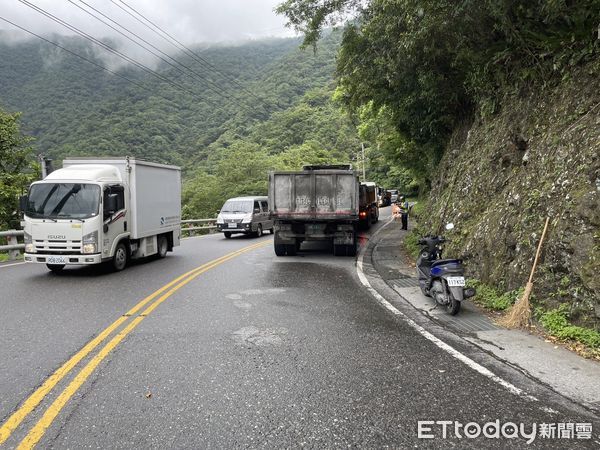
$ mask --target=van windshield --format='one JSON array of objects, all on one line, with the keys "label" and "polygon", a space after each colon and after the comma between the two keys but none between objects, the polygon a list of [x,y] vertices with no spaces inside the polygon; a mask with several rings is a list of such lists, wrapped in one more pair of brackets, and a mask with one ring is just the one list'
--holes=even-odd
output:
[{"label": "van windshield", "polygon": [[28,216],[33,218],[70,219],[80,219],[92,217],[98,214],[100,199],[100,186],[92,184],[70,183],[43,183],[32,185],[29,192],[27,205],[25,213]]},{"label": "van windshield", "polygon": [[222,213],[249,213],[253,211],[253,202],[249,200],[228,200],[223,206],[221,210]]}]

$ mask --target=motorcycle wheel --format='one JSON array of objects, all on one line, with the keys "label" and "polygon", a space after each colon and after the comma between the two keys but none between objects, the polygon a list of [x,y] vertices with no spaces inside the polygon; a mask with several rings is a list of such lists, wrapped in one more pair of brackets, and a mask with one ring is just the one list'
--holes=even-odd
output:
[{"label": "motorcycle wheel", "polygon": [[446,311],[451,315],[457,315],[460,310],[461,305],[461,301],[458,301],[452,298],[446,306]]}]

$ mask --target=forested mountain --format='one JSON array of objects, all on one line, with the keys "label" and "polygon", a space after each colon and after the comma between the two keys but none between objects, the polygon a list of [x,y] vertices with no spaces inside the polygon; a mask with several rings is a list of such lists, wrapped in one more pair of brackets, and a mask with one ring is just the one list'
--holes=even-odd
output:
[{"label": "forested mountain", "polygon": [[[339,37],[334,34],[326,39],[317,53],[298,49],[299,41],[295,39],[273,39],[226,47],[220,45],[194,51],[214,66],[220,73],[199,64],[185,55],[176,55],[176,59],[193,70],[195,74],[171,66],[161,61],[156,70],[160,75],[186,89],[186,92],[131,65],[116,69],[119,74],[139,83],[135,85],[38,39],[8,45],[0,35],[0,106],[7,111],[22,111],[23,132],[35,136],[35,150],[59,160],[68,155],[131,155],[188,166],[203,161],[209,152],[247,135],[271,135],[270,151],[278,152],[302,138],[296,136],[279,145],[277,133],[262,128],[253,131],[252,126],[276,117],[288,122],[303,111],[285,111],[295,104],[311,89],[330,89]],[[114,66],[115,58],[100,57],[91,44],[81,39],[52,36],[51,40],[102,65]],[[323,130],[315,130],[315,138],[333,146],[338,137],[323,136]],[[319,102],[329,102],[328,95],[316,94]],[[287,130],[293,134],[299,131],[297,126]],[[306,126],[316,125],[302,119]],[[300,133],[306,138],[309,130]],[[214,84],[200,78],[209,78]]]},{"label": "forested mountain", "polygon": [[184,55],[173,56],[194,73],[163,62],[154,68],[161,78],[131,65],[115,66],[115,57],[107,58],[82,39],[56,36],[49,38],[69,50],[115,71],[117,76],[45,42],[30,40],[8,45],[8,39],[0,39],[0,73],[3,79],[0,89],[0,107],[7,111],[22,111],[22,131],[36,138],[33,145],[36,152],[46,154],[60,162],[65,156],[84,155],[114,156],[131,155],[154,161],[177,164],[184,168],[184,210],[187,216],[212,216],[227,197],[245,194],[266,194],[267,171],[276,168],[297,169],[304,163],[350,161],[360,147],[357,132],[348,117],[332,99],[334,90],[333,73],[341,34],[333,33],[323,39],[319,51],[301,50],[297,39],[272,39],[231,46],[216,46],[194,49],[195,53],[208,62],[214,69]]}]

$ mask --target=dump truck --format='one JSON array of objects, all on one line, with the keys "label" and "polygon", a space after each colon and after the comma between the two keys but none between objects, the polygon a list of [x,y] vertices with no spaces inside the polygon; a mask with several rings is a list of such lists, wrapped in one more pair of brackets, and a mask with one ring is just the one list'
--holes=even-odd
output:
[{"label": "dump truck", "polygon": [[67,159],[63,161],[63,168],[50,173],[43,180],[33,183],[29,188],[28,194],[21,199],[21,208],[24,213],[24,233],[25,249],[24,260],[29,263],[44,263],[52,272],[58,272],[68,265],[90,265],[109,262],[116,271],[123,270],[129,260],[154,255],[163,257],[180,243],[181,203],[181,176],[179,167],[153,163],[133,158],[87,158]]},{"label": "dump truck", "polygon": [[290,172],[273,171],[269,173],[269,211],[274,224],[274,251],[277,256],[295,255],[304,241],[319,240],[330,240],[333,245],[333,251],[336,256],[354,256],[357,251],[357,229],[359,217],[359,183],[357,174],[350,165],[333,165],[304,166],[302,171]]}]

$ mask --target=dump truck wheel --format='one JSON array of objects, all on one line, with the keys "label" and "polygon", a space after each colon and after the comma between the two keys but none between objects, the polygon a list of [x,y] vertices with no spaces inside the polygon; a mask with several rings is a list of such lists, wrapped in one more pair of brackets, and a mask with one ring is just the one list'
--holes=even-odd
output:
[{"label": "dump truck wheel", "polygon": [[286,252],[286,246],[283,244],[274,244],[274,250],[276,255],[279,256],[285,256]]},{"label": "dump truck wheel", "polygon": [[287,255],[291,256],[295,256],[297,253],[296,245],[295,243],[293,244],[288,244],[286,245],[286,249]]}]

